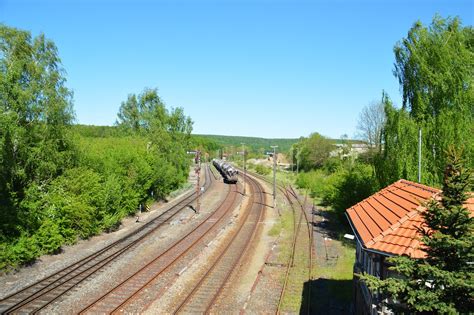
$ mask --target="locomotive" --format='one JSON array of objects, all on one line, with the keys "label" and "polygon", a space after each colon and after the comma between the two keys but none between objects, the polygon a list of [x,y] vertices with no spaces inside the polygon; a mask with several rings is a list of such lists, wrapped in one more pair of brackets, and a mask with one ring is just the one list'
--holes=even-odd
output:
[{"label": "locomotive", "polygon": [[238,172],[233,166],[226,162],[222,160],[217,159],[213,159],[213,164],[223,177],[225,183],[230,183],[234,184],[237,182],[237,178]]}]

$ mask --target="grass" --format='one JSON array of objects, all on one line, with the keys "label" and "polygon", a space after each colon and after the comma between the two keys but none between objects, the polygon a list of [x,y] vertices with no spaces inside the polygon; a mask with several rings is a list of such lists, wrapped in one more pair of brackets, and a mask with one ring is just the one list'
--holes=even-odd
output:
[{"label": "grass", "polygon": [[[353,274],[353,266],[355,258],[355,250],[354,245],[342,238],[345,233],[348,233],[348,227],[346,223],[341,221],[341,217],[332,208],[324,208],[324,212],[325,216],[329,221],[327,225],[328,232],[332,239],[331,244],[338,255],[336,263],[329,265],[321,263],[318,264],[316,259],[313,260],[312,276],[314,280],[312,281],[311,298],[312,311],[319,311],[324,312],[326,307],[331,306],[348,305],[352,302],[353,286],[352,282]],[[306,290],[308,285],[307,264],[307,256],[297,252],[295,259],[295,266],[291,272],[289,287],[298,288],[297,290],[293,289],[288,290],[283,301],[283,310],[286,312],[295,313],[300,312],[302,301],[304,295],[303,290]],[[274,236],[281,235],[280,244],[280,250],[278,260],[282,263],[286,264],[290,255],[293,229],[293,216],[290,206],[282,210],[282,215],[269,232],[269,236]],[[277,181],[285,185],[294,184],[295,174],[279,171],[277,174]],[[272,173],[265,177],[271,180],[274,177]],[[322,201],[315,198],[314,202],[317,205]],[[282,271],[281,280],[283,284],[284,273]]]},{"label": "grass", "polygon": [[[307,231],[307,227],[305,221],[302,221],[297,241],[293,267],[291,268],[286,291],[282,304],[282,311],[285,312],[295,313],[301,311],[299,310],[307,304],[303,303],[304,295],[308,292],[305,292],[305,283],[308,282],[309,276],[309,253],[308,249],[309,245],[309,241]],[[291,251],[291,241],[288,247]],[[287,256],[289,258],[289,252]]]},{"label": "grass", "polygon": [[[328,301],[333,305],[348,305],[352,302],[353,294],[353,266],[355,259],[355,243],[346,240],[342,237],[346,233],[350,233],[347,223],[343,221],[343,218],[330,207],[324,208],[324,215],[328,221],[327,226],[328,232],[332,239],[331,245],[338,254],[337,263],[330,265],[318,264],[316,258],[313,262],[313,267],[312,271],[313,283],[321,279],[325,292],[312,292],[311,305],[327,305]],[[277,181],[290,183],[294,182],[295,174],[281,172],[277,174]],[[314,201],[316,205],[320,204],[321,200],[315,199]],[[319,210],[323,207],[318,206]]]},{"label": "grass", "polygon": [[270,236],[278,236],[283,231],[287,231],[291,232],[293,228],[293,216],[291,210],[285,209],[286,210],[282,211],[282,215],[280,218],[273,226],[270,230],[269,233]]},{"label": "grass", "polygon": [[312,305],[314,305],[316,310],[321,311],[332,306],[345,306],[347,310],[353,299],[353,266],[355,259],[355,244],[343,238],[344,234],[349,232],[346,223],[341,221],[341,217],[330,207],[324,208],[319,206],[318,208],[323,210],[324,217],[328,220],[326,227],[328,233],[333,240],[329,242],[333,248],[334,252],[337,252],[337,261],[333,264],[329,265],[320,260],[313,266],[313,276],[314,282],[322,284],[312,295]]},{"label": "grass", "polygon": [[[282,312],[299,313],[302,303],[304,286],[308,279],[309,275],[308,264],[309,260],[307,230],[306,225],[303,220],[299,236],[294,260],[294,264],[290,271],[290,276],[287,284],[287,288],[282,303]],[[287,205],[282,207],[281,211],[282,215],[279,219],[273,226],[269,232],[269,236],[280,236],[278,258],[278,262],[285,265],[288,263],[292,250],[293,230],[294,221],[293,212],[290,206]],[[286,269],[286,267],[281,269],[280,278],[280,284],[283,285]]]},{"label": "grass", "polygon": [[[313,266],[313,279],[323,278],[329,280],[336,280],[334,281],[329,281],[327,285],[328,293],[331,297],[342,303],[350,303],[352,299],[352,289],[353,267],[355,256],[355,249],[347,246],[340,242],[334,242],[333,246],[339,246],[339,256],[335,266]],[[319,297],[313,295],[313,299],[317,300],[313,302],[315,306],[320,302]]]}]

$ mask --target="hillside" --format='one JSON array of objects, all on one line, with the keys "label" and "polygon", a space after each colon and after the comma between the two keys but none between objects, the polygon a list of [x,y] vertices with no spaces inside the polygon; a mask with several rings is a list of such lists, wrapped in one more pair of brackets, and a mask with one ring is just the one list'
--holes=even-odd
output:
[{"label": "hillside", "polygon": [[271,151],[271,146],[278,145],[278,151],[283,152],[289,151],[292,145],[298,141],[298,139],[286,139],[282,138],[278,139],[271,139],[255,137],[235,136],[213,135],[193,135],[194,137],[206,139],[214,142],[220,146],[224,147],[228,147],[232,146],[237,147],[242,147],[241,143],[245,143],[246,146],[250,147],[252,151],[266,150]]}]

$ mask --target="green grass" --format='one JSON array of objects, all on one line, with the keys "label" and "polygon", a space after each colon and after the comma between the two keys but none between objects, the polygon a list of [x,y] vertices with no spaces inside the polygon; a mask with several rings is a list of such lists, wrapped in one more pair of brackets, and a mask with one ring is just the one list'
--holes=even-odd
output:
[{"label": "green grass", "polygon": [[[298,240],[294,262],[294,265],[291,269],[286,291],[282,303],[282,312],[298,313],[301,307],[304,284],[309,278],[308,269],[308,242],[307,238],[306,225],[303,225]],[[286,265],[289,260],[291,254],[292,248],[294,221],[293,212],[288,204],[282,207],[281,211],[282,215],[269,232],[269,236],[280,236],[277,262]],[[285,267],[281,269],[280,278],[280,284],[283,285],[286,269]]]},{"label": "green grass", "polygon": [[[347,232],[347,224],[341,221],[340,216],[330,208],[324,208],[326,216],[330,220],[327,227],[335,234],[335,238],[331,242],[331,246],[335,246],[338,254],[337,262],[332,265],[318,265],[315,259],[313,263],[312,275],[315,283],[320,279],[325,283],[323,292],[312,292],[311,302],[313,310],[323,311],[329,300],[334,304],[342,304],[346,305],[351,303],[353,291],[352,286],[353,270],[353,266],[355,258],[355,250],[354,245],[350,242],[346,242],[342,239],[342,235]],[[289,290],[286,294],[282,305],[285,312],[296,313],[300,311],[302,299],[302,294],[303,284],[308,278],[306,265],[307,257],[297,253],[296,257],[295,266],[300,266],[291,271],[290,283],[292,287],[297,287],[302,290]],[[290,255],[293,229],[293,215],[290,207],[282,208],[282,215],[269,232],[270,236],[281,236],[280,241],[278,262],[286,264]],[[295,174],[285,172],[277,172],[277,182],[284,184],[294,184]],[[282,284],[285,276],[283,271],[280,280]],[[272,173],[265,178],[272,179]],[[314,201],[317,205],[320,200],[316,199]],[[301,196],[305,194],[300,191]]]},{"label": "green grass", "polygon": [[[352,280],[353,276],[353,266],[355,258],[355,252],[354,248],[345,245],[339,242],[334,242],[333,246],[339,246],[339,256],[335,266],[313,266],[313,279],[322,278],[330,280],[340,280],[338,281],[328,282],[328,294],[344,303],[350,302],[352,298],[352,283],[347,281],[339,281],[342,280]],[[318,298],[317,296],[312,298]]]},{"label": "green grass", "polygon": [[291,233],[293,228],[293,216],[291,211],[289,210],[285,210],[281,212],[283,213],[279,219],[273,226],[270,230],[269,233],[270,236],[278,236],[283,231],[287,231]]}]

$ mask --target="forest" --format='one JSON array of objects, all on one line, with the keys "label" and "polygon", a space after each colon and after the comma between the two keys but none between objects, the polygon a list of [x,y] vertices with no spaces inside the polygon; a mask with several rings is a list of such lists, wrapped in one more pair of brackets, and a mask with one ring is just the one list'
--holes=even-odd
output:
[{"label": "forest", "polygon": [[190,160],[186,154],[191,142],[192,120],[184,114],[182,108],[167,108],[159,96],[156,89],[145,89],[137,95],[132,93],[121,103],[115,127],[102,127],[75,125],[72,91],[66,86],[66,79],[56,45],[42,34],[33,38],[29,32],[0,25],[0,270],[9,270],[31,262],[41,255],[59,252],[64,244],[72,244],[81,239],[85,239],[102,232],[116,229],[124,217],[132,214],[147,203],[165,198],[169,192],[182,186],[188,176]]}]

